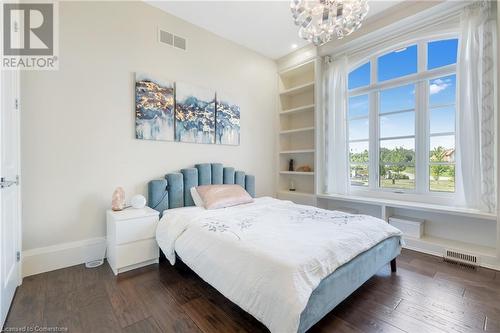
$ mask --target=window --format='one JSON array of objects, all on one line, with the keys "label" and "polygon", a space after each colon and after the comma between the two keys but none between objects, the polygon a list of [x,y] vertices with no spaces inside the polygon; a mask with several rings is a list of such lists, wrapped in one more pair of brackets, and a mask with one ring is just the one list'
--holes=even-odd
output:
[{"label": "window", "polygon": [[454,192],[455,186],[455,121],[456,75],[433,79],[429,81],[429,105],[428,103],[430,129],[429,164],[430,183],[428,188],[432,191]]},{"label": "window", "polygon": [[415,189],[415,92],[415,84],[411,84],[403,86],[381,90],[379,94],[380,105],[378,119],[379,117],[379,153],[380,157],[379,186],[382,188],[392,188]]},{"label": "window", "polygon": [[347,121],[351,187],[401,192],[410,192],[420,194],[455,191],[455,167],[456,67],[458,39],[454,38],[423,40],[371,57],[350,72],[348,78],[349,99]]}]

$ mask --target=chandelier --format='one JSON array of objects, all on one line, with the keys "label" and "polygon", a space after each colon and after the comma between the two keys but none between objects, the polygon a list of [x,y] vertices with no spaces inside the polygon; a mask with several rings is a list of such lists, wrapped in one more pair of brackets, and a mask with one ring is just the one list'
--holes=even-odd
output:
[{"label": "chandelier", "polygon": [[359,28],[363,20],[366,16],[369,8],[367,0],[291,0],[291,9],[295,24],[299,26],[299,36],[311,42],[317,46],[321,45],[331,40],[335,36],[340,39],[350,34]]}]

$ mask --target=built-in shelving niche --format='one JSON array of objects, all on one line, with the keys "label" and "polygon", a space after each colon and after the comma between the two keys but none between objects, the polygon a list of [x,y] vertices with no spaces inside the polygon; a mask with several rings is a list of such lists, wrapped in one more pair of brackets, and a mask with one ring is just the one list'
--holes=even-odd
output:
[{"label": "built-in shelving niche", "polygon": [[421,238],[404,237],[403,247],[439,256],[443,256],[446,250],[451,250],[478,256],[481,266],[499,269],[500,267],[497,258],[497,223],[494,215],[471,210],[428,204],[360,197],[318,195],[316,199],[316,205],[321,208],[333,210],[339,210],[354,213],[370,215],[388,221],[391,216],[400,216],[421,219],[425,220],[424,233]]},{"label": "built-in shelving niche", "polygon": [[[279,73],[279,105],[278,114],[279,122],[277,167],[278,171],[278,197],[288,194],[287,198],[297,202],[301,199],[309,200],[315,193],[315,138],[315,115],[316,111],[315,104],[316,72],[316,60],[312,60]],[[300,172],[295,169],[302,166],[309,166],[313,170]],[[289,171],[289,160],[294,159],[295,171]],[[291,184],[297,190],[293,193],[289,191]]]}]

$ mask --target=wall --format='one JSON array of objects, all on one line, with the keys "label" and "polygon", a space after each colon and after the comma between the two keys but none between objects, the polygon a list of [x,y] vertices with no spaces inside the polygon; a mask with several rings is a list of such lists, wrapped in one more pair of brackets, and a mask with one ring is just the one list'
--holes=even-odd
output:
[{"label": "wall", "polygon": [[444,2],[440,0],[419,1],[413,0],[407,0],[393,6],[384,11],[367,18],[360,28],[348,36],[342,39],[335,39],[317,48],[313,47],[312,45],[308,45],[293,52],[277,60],[279,70],[286,69],[317,55],[322,56],[329,55],[339,48],[358,38],[388,26],[396,22],[412,16],[418,13]]},{"label": "wall", "polygon": [[322,46],[319,53],[322,55],[327,55],[333,53],[333,51],[362,36],[378,30],[397,22],[412,16],[418,13],[431,8],[443,2],[444,1],[436,1],[432,0],[426,1],[410,0],[412,1],[404,1],[394,6],[383,12],[377,14],[372,17],[367,19],[359,29],[347,37],[342,39],[336,39]]},{"label": "wall", "polygon": [[[23,72],[22,77],[22,161],[23,245],[25,259],[34,261],[33,256],[52,251],[47,246],[56,246],[56,250],[70,246],[56,244],[71,242],[76,246],[86,240],[105,236],[105,210],[109,207],[112,191],[118,186],[123,186],[128,197],[137,193],[146,194],[148,181],[170,172],[202,162],[218,161],[256,175],[257,195],[271,195],[274,191],[274,153],[276,78],[276,65],[273,61],[141,2],[61,2],[59,10],[60,24],[60,70],[50,72]],[[138,140],[134,139],[134,74],[137,70],[165,78],[186,82],[230,93],[241,106],[241,143],[238,147]],[[187,38],[188,52],[157,44],[157,26]]]}]

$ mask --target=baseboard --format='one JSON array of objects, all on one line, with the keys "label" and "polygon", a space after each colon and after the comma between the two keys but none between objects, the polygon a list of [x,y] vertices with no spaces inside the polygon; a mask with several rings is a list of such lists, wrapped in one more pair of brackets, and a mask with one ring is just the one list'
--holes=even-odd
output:
[{"label": "baseboard", "polygon": [[[488,256],[477,254],[481,259],[478,266],[498,271],[500,271],[500,261],[496,258]],[[406,244],[402,247],[410,250],[427,254],[441,258],[443,258],[444,248],[443,248],[439,252],[434,249]]]},{"label": "baseboard", "polygon": [[46,247],[27,250],[22,252],[22,273],[24,277],[63,268],[80,264],[94,260],[101,259],[105,256],[106,240],[103,236],[74,242],[70,242]]}]

